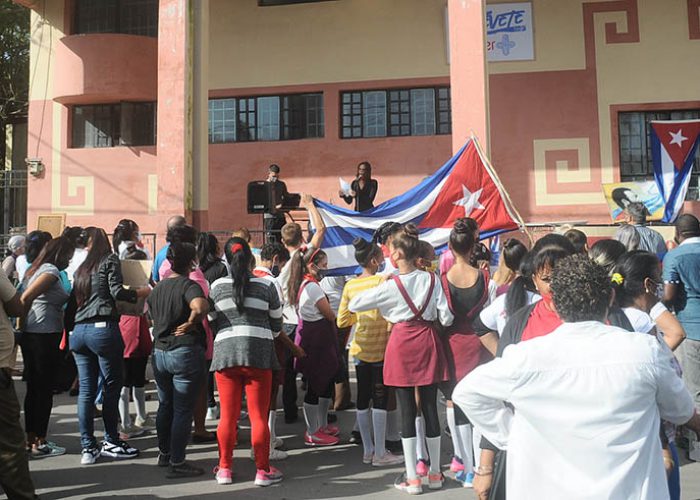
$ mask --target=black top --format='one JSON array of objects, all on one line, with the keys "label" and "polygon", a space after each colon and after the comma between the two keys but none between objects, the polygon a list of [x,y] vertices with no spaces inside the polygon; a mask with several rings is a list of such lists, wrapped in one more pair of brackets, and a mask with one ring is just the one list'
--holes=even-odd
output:
[{"label": "black top", "polygon": [[105,257],[91,277],[91,295],[75,313],[75,323],[101,321],[108,319],[118,321],[120,315],[116,308],[116,300],[133,303],[137,303],[137,294],[135,290],[128,290],[124,288],[120,260],[116,254],[111,254]]},{"label": "black top", "polygon": [[204,275],[207,281],[211,285],[215,281],[220,278],[228,276],[228,270],[224,262],[220,260],[215,262],[209,267],[205,270],[203,270]]},{"label": "black top", "polygon": [[288,193],[286,185],[283,181],[278,180],[273,183],[267,181],[270,186],[271,192],[271,198],[272,206],[270,207],[270,211],[265,213],[268,217],[278,215],[278,210],[276,207],[284,204],[284,200]]},{"label": "black top", "polygon": [[162,350],[170,350],[185,345],[192,345],[199,344],[206,348],[206,339],[204,330],[201,323],[188,333],[177,337],[173,335],[173,331],[182,324],[188,321],[191,311],[189,304],[194,298],[206,298],[202,289],[196,282],[184,276],[178,276],[161,280],[155,287],[147,300],[150,315],[153,321],[154,348]]},{"label": "black top", "polygon": [[476,283],[470,287],[466,288],[460,288],[448,282],[450,296],[451,298],[453,310],[462,313],[466,313],[472,310],[477,305],[478,305],[484,294],[485,281],[482,273],[480,272]]},{"label": "black top", "polygon": [[355,196],[342,196],[346,203],[351,204],[354,198],[355,202],[355,211],[360,212],[370,209],[374,207],[373,203],[377,193],[378,187],[378,183],[374,178],[365,183],[364,188],[360,188],[359,182],[356,178],[351,184],[351,189],[355,192]]}]

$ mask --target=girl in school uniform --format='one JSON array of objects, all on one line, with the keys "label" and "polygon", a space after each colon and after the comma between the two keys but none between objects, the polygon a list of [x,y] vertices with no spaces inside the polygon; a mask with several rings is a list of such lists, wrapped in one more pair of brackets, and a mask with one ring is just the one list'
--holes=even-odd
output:
[{"label": "girl in school uniform", "polygon": [[327,271],[327,256],[323,251],[312,247],[305,251],[295,252],[290,261],[290,275],[287,293],[288,302],[297,309],[299,324],[295,341],[306,353],[306,357],[296,360],[296,370],[305,376],[307,383],[307,389],[303,405],[307,428],[304,439],[306,446],[330,446],[338,443],[339,428],[327,423],[329,409],[331,405],[334,381],[342,366],[339,353],[335,323],[336,317],[324,292],[319,283]]},{"label": "girl in school uniform", "polygon": [[399,272],[380,285],[354,297],[349,303],[349,311],[356,313],[378,308],[384,318],[394,325],[387,345],[383,373],[385,385],[395,387],[401,410],[402,443],[405,457],[406,473],[395,482],[396,487],[411,494],[422,493],[422,481],[416,471],[416,435],[415,420],[417,411],[414,390],[417,386],[420,395],[422,412],[425,419],[428,448],[431,463],[428,478],[429,489],[441,489],[444,479],[440,467],[440,426],[437,412],[436,399],[438,384],[448,379],[448,367],[443,345],[434,324],[438,320],[444,326],[451,325],[454,318],[436,274],[418,270],[415,265],[421,249],[416,227],[408,224],[402,231],[396,234],[389,245],[391,259],[396,262]]}]

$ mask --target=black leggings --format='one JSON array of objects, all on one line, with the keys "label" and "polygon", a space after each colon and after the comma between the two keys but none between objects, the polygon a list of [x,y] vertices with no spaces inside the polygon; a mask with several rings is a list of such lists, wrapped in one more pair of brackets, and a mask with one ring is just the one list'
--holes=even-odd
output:
[{"label": "black leggings", "polygon": [[132,357],[128,358],[124,358],[124,376],[123,387],[129,387],[144,388],[146,381],[146,370],[148,361],[148,357]]},{"label": "black leggings", "polygon": [[62,336],[62,332],[52,333],[31,333],[25,332],[21,339],[21,345],[24,364],[24,373],[27,384],[24,402],[25,422],[25,432],[44,439],[47,435],[48,427],[53,405],[53,392],[61,361],[61,352],[59,347]]},{"label": "black leggings", "polygon": [[[452,401],[452,394],[456,384],[454,381],[449,380],[439,383],[439,388],[447,400]],[[468,418],[461,409],[458,405],[453,404],[455,415],[455,421],[456,425],[465,425],[470,423]]]},{"label": "black leggings", "polygon": [[366,363],[362,362],[356,365],[357,389],[357,410],[364,410],[369,408],[370,399],[373,404],[373,408],[378,409],[386,410],[388,401],[388,389],[383,382],[383,365],[380,363]]},{"label": "black leggings", "polygon": [[[426,428],[426,437],[431,438],[440,436],[440,425],[437,410],[437,384],[418,387],[421,405],[422,414],[425,420]],[[403,438],[411,438],[416,437],[415,421],[417,413],[417,408],[415,398],[415,392],[413,387],[400,387],[395,389],[401,412],[401,433]]]},{"label": "black leggings", "polygon": [[332,380],[324,391],[317,395],[313,390],[310,385],[307,386],[307,390],[304,398],[304,402],[311,405],[317,405],[319,402],[319,398],[331,399],[333,394],[334,384]]}]

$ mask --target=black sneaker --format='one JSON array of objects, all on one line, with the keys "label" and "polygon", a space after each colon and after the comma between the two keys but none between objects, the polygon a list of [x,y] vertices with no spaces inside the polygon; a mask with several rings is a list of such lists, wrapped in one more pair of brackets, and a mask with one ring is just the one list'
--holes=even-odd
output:
[{"label": "black sneaker", "polygon": [[195,477],[199,476],[204,474],[204,469],[194,466],[189,463],[185,461],[181,464],[175,465],[171,465],[169,470],[166,474],[166,478],[173,479]]},{"label": "black sneaker", "polygon": [[132,447],[125,442],[120,440],[116,443],[110,443],[106,441],[102,442],[101,456],[103,456],[120,459],[128,459],[138,457],[139,453],[138,449]]},{"label": "black sneaker", "polygon": [[166,467],[170,465],[170,454],[166,454],[159,451],[157,461],[157,466],[160,467]]},{"label": "black sneaker", "polygon": [[361,433],[358,431],[353,430],[352,432],[351,430],[351,436],[349,439],[349,443],[354,444],[361,444],[362,442]]}]

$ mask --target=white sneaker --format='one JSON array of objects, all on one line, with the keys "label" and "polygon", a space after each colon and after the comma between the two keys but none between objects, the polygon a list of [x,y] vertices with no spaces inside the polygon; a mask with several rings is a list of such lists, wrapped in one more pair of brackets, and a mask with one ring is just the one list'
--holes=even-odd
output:
[{"label": "white sneaker", "polygon": [[371,453],[367,455],[363,454],[363,464],[368,464],[366,465],[372,464],[374,456],[374,453]]},{"label": "white sneaker", "polygon": [[283,445],[284,447],[284,442],[281,438],[277,437],[276,437],[272,443],[271,443],[273,448],[277,449],[282,447]]},{"label": "white sneaker", "polygon": [[288,454],[284,451],[276,449],[271,449],[270,452],[269,460],[272,461],[277,461],[284,460],[288,458]]},{"label": "white sneaker", "polygon": [[391,466],[398,465],[404,463],[404,457],[400,455],[393,455],[390,451],[386,451],[384,455],[380,457],[375,454],[371,462],[373,467]]},{"label": "white sneaker", "polygon": [[206,415],[206,420],[209,421],[219,420],[220,416],[220,410],[218,406],[218,405],[214,407],[208,407]]},{"label": "white sneaker", "polygon": [[139,417],[136,417],[134,424],[137,427],[148,430],[149,429],[154,429],[155,427],[155,422],[151,417],[147,415],[146,419],[143,419]]},{"label": "white sneaker", "polygon": [[125,459],[136,458],[139,454],[139,450],[128,445],[129,444],[122,440],[117,443],[111,443],[104,441],[102,445],[101,455],[104,456],[119,459]]},{"label": "white sneaker", "polygon": [[122,427],[119,434],[120,439],[124,441],[137,437],[142,436],[146,433],[146,429],[136,425],[132,425],[128,427]]},{"label": "white sneaker", "polygon": [[81,465],[87,465],[94,464],[100,455],[100,450],[95,447],[91,448],[84,448],[81,453]]}]

